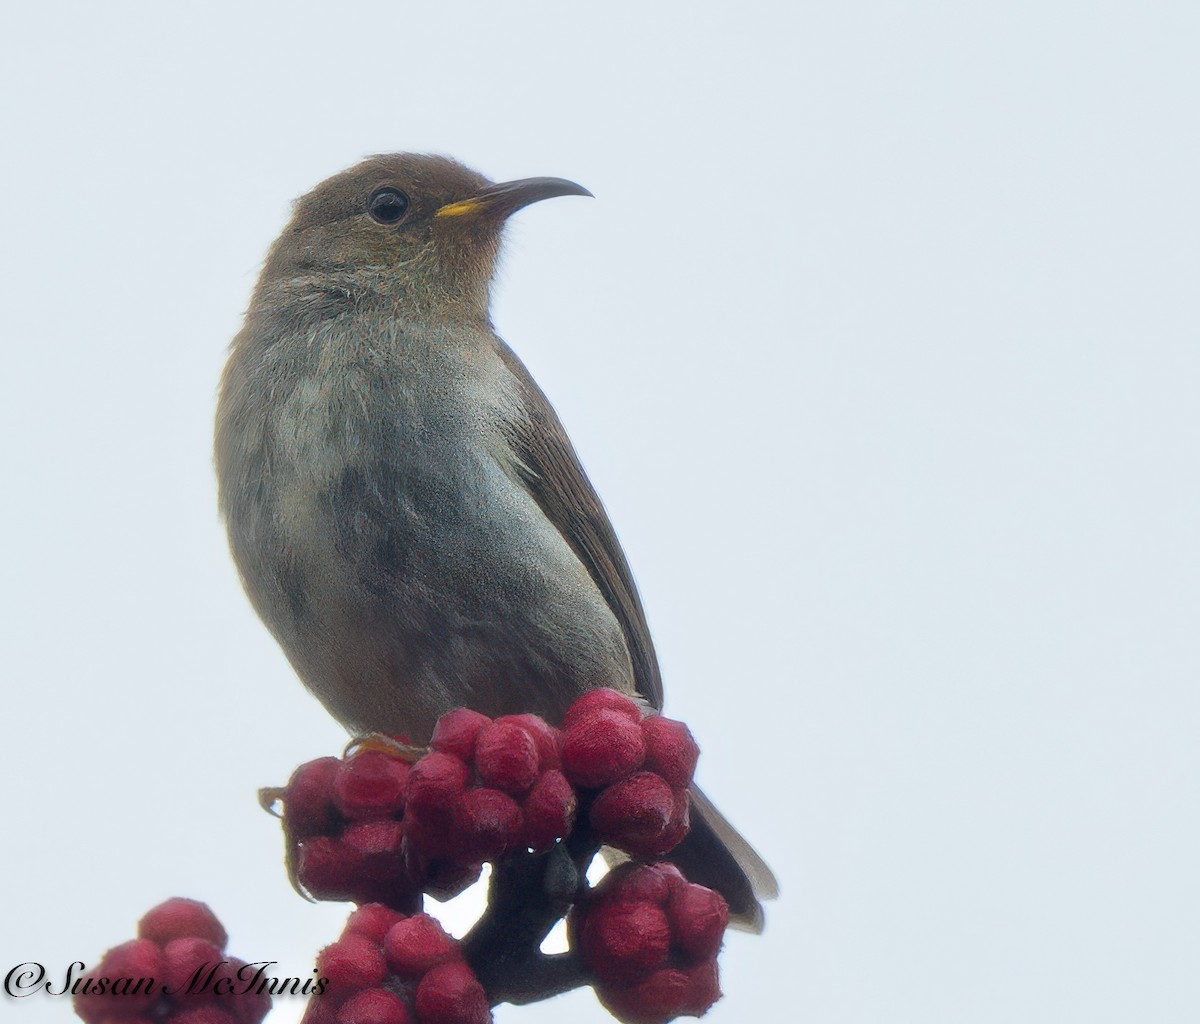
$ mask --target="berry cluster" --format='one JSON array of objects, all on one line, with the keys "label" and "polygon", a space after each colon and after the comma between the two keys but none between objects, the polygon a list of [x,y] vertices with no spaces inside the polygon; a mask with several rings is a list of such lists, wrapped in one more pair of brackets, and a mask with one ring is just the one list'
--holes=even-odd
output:
[{"label": "berry cluster", "polygon": [[137,938],[111,949],[75,988],[74,1010],[88,1024],[102,1024],[119,1021],[155,1022],[159,1024],[259,1024],[271,1008],[272,1001],[253,965],[225,955],[226,931],[205,903],[176,897],[153,908],[139,921]]},{"label": "berry cluster", "polygon": [[435,919],[423,913],[406,916],[381,904],[366,904],[351,914],[341,937],[318,955],[318,972],[327,981],[324,993],[311,999],[301,1024],[490,1024],[492,1017],[485,991],[462,956],[460,944],[443,930]]},{"label": "berry cluster", "polygon": [[716,958],[729,918],[726,902],[717,892],[688,882],[675,866],[664,863],[646,866],[628,863],[611,872],[590,896],[573,907],[568,923],[572,948],[578,949],[596,980],[597,997],[612,1014],[628,1024],[662,1024],[678,1015],[703,1015],[721,997]]},{"label": "berry cluster", "polygon": [[300,766],[283,793],[285,827],[298,881],[315,898],[381,903],[403,910],[416,909],[421,891],[445,900],[477,880],[484,862],[497,861],[516,849],[545,850],[570,833],[576,810],[576,795],[560,769],[559,732],[534,715],[514,715],[492,720],[471,710],[457,709],[439,720],[428,752],[411,765],[398,754],[377,749],[360,750],[343,759],[323,758]]},{"label": "berry cluster", "polygon": [[[379,738],[362,740],[343,758],[325,757],[300,766],[282,792],[283,816],[293,880],[314,897],[358,902],[341,938],[321,952],[313,980],[285,979],[281,990],[311,997],[302,1024],[491,1024],[491,1002],[527,1002],[589,982],[612,1014],[630,1024],[661,1024],[679,1015],[702,1015],[720,996],[716,957],[730,915],[721,895],[687,881],[674,865],[627,863],[592,890],[581,880],[598,846],[609,845],[647,862],[667,854],[689,831],[689,790],[699,750],[683,723],[644,713],[642,705],[615,690],[590,690],[567,711],[560,730],[532,713],[491,718],[460,708],[440,718],[426,751]],[[205,904],[176,898],[152,910],[139,923],[138,938],[108,951],[93,976],[104,983],[74,987],[76,1011],[86,1024],[260,1024],[270,1007],[276,981],[260,977],[267,966],[225,957],[226,932]],[[424,892],[446,899],[476,880],[485,862],[497,863],[485,915],[461,944],[421,911]],[[574,899],[568,922],[571,953],[547,958],[539,944]],[[532,855],[558,847],[549,858]]]},{"label": "berry cluster", "polygon": [[561,770],[560,733],[534,714],[521,714],[492,719],[468,709],[456,709],[441,717],[430,740],[431,751],[415,763],[409,785],[406,858],[411,873],[430,882],[450,878],[452,893],[457,878],[475,881],[483,862],[495,862],[517,849],[546,850],[572,831],[577,805],[575,793]]},{"label": "berry cluster", "polygon": [[378,750],[362,749],[344,759],[326,757],[303,764],[293,774],[284,792],[284,824],[289,846],[289,862],[300,885],[314,898],[363,902],[382,902],[406,909],[415,908],[421,891],[405,870],[401,853],[406,796],[411,767],[403,758]]},{"label": "berry cluster", "polygon": [[656,715],[644,716],[637,702],[612,689],[598,689],[587,692],[574,703],[564,718],[562,750],[563,771],[570,782],[584,790],[597,790],[590,804],[589,820],[600,840],[633,856],[656,857],[665,855],[686,835],[689,825],[689,788],[700,752],[686,724]]},{"label": "berry cluster", "polygon": [[634,699],[604,688],[586,693],[567,712],[561,732],[531,713],[493,719],[468,709],[453,710],[438,720],[428,752],[411,764],[396,751],[362,749],[343,759],[323,758],[300,766],[283,793],[285,827],[297,881],[314,898],[382,903],[405,912],[417,909],[422,891],[445,900],[477,880],[484,862],[496,862],[518,849],[545,850],[570,834],[580,801],[587,800],[589,822],[601,841],[637,857],[659,857],[669,852],[688,831],[689,787],[699,751],[685,724],[658,716],[645,717]]}]

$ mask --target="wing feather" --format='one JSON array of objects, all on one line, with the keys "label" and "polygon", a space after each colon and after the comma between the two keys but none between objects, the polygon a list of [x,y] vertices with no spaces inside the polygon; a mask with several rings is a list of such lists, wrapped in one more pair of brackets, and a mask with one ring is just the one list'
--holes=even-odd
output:
[{"label": "wing feather", "polygon": [[556,527],[588,571],[624,631],[629,648],[637,690],[656,709],[662,709],[662,686],[658,663],[638,592],[626,559],[604,507],[590,483],[555,411],[517,356],[503,341],[497,339],[499,353],[517,382],[522,413],[504,423],[504,432],[512,453],[514,470],[552,524]]}]

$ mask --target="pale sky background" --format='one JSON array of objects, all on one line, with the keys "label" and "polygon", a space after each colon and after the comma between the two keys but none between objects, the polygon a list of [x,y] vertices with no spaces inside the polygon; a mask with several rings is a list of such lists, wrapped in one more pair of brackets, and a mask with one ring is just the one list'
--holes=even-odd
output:
[{"label": "pale sky background", "polygon": [[[3,713],[0,754],[6,809],[0,856],[0,969],[39,959],[58,977],[75,958],[93,964],[151,905],[174,893],[208,900],[229,928],[233,953],[307,976],[315,950],[338,935],[347,907],[306,905],[286,884],[278,828],[254,803],[258,786],[283,782],[298,762],[339,751],[345,736],[303,690],[241,593],[217,518],[209,448],[217,378],[262,258],[296,195],[366,154],[403,149],[451,153],[496,179],[548,174],[582,181],[598,199],[548,201],[514,219],[494,319],[555,403],[617,527],[640,585],[665,672],[668,713],[688,721],[704,749],[699,778],[778,872],[783,891],[762,937],[731,936],[721,961],[726,995],[708,1020],[859,1024],[1188,1022],[1200,1020],[1200,638],[1200,301],[1200,7],[1193,2],[846,3],[486,4],[380,3],[6,4],[0,36],[3,400]],[[586,989],[553,1003],[498,1011],[502,1023],[610,1020]],[[67,1001],[38,996],[0,1007],[17,1024],[70,1020]],[[289,1024],[301,1007],[288,1002],[271,1021]]]}]

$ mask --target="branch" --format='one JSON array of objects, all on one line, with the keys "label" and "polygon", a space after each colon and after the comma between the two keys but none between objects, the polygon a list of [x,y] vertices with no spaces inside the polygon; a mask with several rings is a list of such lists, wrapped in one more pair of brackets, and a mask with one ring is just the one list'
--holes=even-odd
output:
[{"label": "branch", "polygon": [[586,808],[581,808],[578,823],[569,837],[545,853],[520,852],[495,865],[491,876],[487,909],[463,941],[464,955],[486,990],[492,1006],[502,1002],[524,1005],[589,984],[591,979],[577,952],[549,955],[539,949],[551,930],[565,915],[587,885],[586,872],[601,844],[586,822]]}]

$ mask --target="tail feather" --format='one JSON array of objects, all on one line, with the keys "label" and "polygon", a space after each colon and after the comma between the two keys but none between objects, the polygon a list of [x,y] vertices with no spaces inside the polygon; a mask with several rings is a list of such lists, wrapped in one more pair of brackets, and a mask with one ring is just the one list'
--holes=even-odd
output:
[{"label": "tail feather", "polygon": [[771,870],[757,853],[694,784],[691,788],[691,828],[689,834],[671,853],[668,859],[677,865],[689,880],[720,892],[729,904],[732,926],[756,933],[763,930],[764,914],[760,901],[778,897],[778,884]]}]

